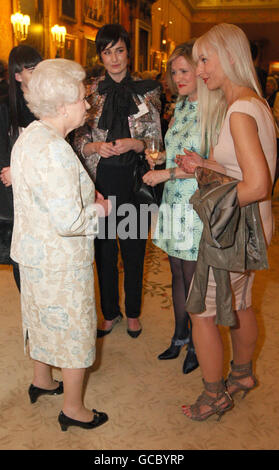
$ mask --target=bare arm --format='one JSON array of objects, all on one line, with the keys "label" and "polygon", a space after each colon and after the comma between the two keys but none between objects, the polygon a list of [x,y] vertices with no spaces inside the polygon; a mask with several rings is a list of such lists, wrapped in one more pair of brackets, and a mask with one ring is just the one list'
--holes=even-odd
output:
[{"label": "bare arm", "polygon": [[185,155],[177,155],[175,160],[179,167],[188,173],[193,174],[197,166],[201,167],[208,168],[223,174],[226,174],[226,171],[224,167],[215,161],[213,157],[213,152],[211,148],[210,154],[208,159],[205,159],[195,152],[185,149],[184,150]]},{"label": "bare arm", "polygon": [[160,183],[168,181],[171,177],[171,173],[170,170],[173,170],[173,178],[176,179],[181,179],[192,178],[195,176],[192,174],[188,174],[184,172],[181,168],[177,167],[171,169],[169,169],[149,171],[143,177],[143,181],[147,184],[151,186],[154,186]]},{"label": "bare arm", "polygon": [[271,191],[272,183],[269,169],[261,144],[259,137],[257,124],[254,118],[250,115],[238,112],[233,112],[230,117],[230,129],[234,144],[237,160],[243,175],[243,180],[237,186],[239,203],[241,207],[256,201],[267,199]]}]

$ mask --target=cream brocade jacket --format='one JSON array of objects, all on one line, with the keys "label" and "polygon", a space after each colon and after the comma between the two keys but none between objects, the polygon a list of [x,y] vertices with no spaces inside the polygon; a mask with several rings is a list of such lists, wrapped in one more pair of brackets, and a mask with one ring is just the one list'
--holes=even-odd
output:
[{"label": "cream brocade jacket", "polygon": [[13,147],[11,158],[11,167],[14,202],[14,225],[11,248],[11,258],[18,263],[28,267],[55,270],[69,270],[83,268],[92,264],[94,257],[94,245],[91,239],[97,234],[98,226],[98,218],[95,203],[95,191],[94,184],[71,147],[59,133],[52,126],[40,121],[34,121],[22,133]]},{"label": "cream brocade jacket", "polygon": [[[83,154],[83,149],[86,144],[92,142],[105,142],[107,137],[108,130],[98,129],[98,123],[102,113],[104,103],[106,98],[106,94],[100,95],[98,92],[98,85],[100,80],[104,80],[105,76],[93,80],[90,88],[88,101],[91,107],[88,112],[88,118],[86,124],[75,131],[74,144],[75,149],[88,171],[94,182],[96,179],[97,166],[101,157],[96,151],[87,157]],[[128,117],[128,121],[131,137],[140,140],[144,141],[149,139],[153,136],[157,136],[162,140],[161,132],[160,113],[161,108],[160,95],[160,88],[158,84],[158,87],[142,96],[140,95],[133,95],[134,100],[138,106],[144,103],[149,111],[139,117],[132,115]]]}]

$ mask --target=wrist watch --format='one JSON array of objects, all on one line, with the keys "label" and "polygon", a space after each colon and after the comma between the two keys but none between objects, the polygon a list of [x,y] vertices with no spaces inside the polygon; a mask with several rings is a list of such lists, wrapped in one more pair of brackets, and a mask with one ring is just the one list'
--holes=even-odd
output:
[{"label": "wrist watch", "polygon": [[170,175],[169,179],[170,181],[174,181],[176,179],[175,174],[175,167],[171,168],[169,168],[169,175]]}]

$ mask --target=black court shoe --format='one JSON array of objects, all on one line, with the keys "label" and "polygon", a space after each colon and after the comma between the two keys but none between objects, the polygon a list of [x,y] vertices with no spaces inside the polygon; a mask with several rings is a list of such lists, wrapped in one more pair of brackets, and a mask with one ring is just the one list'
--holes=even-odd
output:
[{"label": "black court shoe", "polygon": [[44,395],[58,395],[62,394],[64,390],[63,387],[63,382],[61,382],[55,381],[59,384],[57,388],[52,390],[43,389],[35,386],[32,383],[30,386],[28,392],[30,399],[30,400],[32,404],[36,402],[39,396]]},{"label": "black court shoe", "polygon": [[68,427],[71,426],[75,426],[80,427],[86,429],[92,429],[101,425],[108,421],[108,417],[106,413],[102,412],[98,412],[98,411],[94,409],[92,410],[94,415],[94,416],[92,421],[88,422],[84,422],[76,420],[73,419],[67,416],[61,411],[58,417],[58,420],[62,431],[67,431]]},{"label": "black court shoe", "polygon": [[113,322],[111,328],[107,330],[97,329],[97,338],[100,338],[105,336],[112,332],[112,331],[116,324],[120,322],[121,321],[123,317],[122,313],[121,312],[118,316],[113,319]]},{"label": "black court shoe", "polygon": [[130,337],[135,338],[136,338],[140,335],[142,331],[142,327],[140,321],[138,321],[140,328],[137,330],[132,330],[128,328],[127,329],[127,333],[128,333]]},{"label": "black court shoe", "polygon": [[158,359],[161,360],[168,360],[177,358],[179,356],[181,349],[184,345],[189,343],[189,336],[188,338],[181,340],[172,340],[170,347],[164,351],[164,352],[159,355],[158,354]]},{"label": "black court shoe", "polygon": [[138,329],[140,330],[133,330],[127,329],[127,333],[133,338],[137,338],[141,333],[142,332],[142,328]]}]

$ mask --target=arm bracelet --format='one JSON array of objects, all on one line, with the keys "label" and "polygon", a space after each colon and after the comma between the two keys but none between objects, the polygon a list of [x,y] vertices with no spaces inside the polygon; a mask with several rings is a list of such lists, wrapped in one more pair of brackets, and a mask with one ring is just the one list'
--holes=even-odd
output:
[{"label": "arm bracelet", "polygon": [[175,169],[176,169],[174,166],[173,168],[169,168],[169,175],[170,175],[169,179],[170,181],[174,181],[176,178],[175,173]]}]

